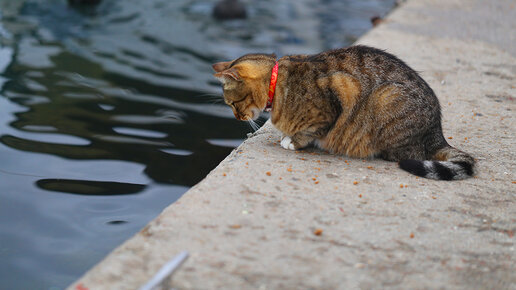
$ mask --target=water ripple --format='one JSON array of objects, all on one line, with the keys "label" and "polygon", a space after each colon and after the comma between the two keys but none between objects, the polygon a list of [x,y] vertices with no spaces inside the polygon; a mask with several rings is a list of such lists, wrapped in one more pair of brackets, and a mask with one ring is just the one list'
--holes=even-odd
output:
[{"label": "water ripple", "polygon": [[123,127],[113,127],[112,129],[116,132],[123,135],[130,135],[143,137],[154,138],[163,138],[167,136],[168,134],[166,133],[149,130],[131,128]]}]

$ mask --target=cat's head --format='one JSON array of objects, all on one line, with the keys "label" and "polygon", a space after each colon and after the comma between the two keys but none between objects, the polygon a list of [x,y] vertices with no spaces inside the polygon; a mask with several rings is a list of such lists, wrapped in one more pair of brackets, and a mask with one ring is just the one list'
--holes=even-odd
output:
[{"label": "cat's head", "polygon": [[216,63],[212,66],[216,73],[213,75],[222,82],[223,88],[224,100],[232,109],[235,116],[238,120],[256,120],[259,116],[260,112],[264,110],[267,102],[269,82],[271,74],[271,70],[277,60],[274,54],[270,55],[264,54],[249,54],[232,61]]}]

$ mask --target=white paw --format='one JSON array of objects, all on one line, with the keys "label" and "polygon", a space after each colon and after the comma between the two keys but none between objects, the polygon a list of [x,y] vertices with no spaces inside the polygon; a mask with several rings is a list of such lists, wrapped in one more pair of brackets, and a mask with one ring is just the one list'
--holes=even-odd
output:
[{"label": "white paw", "polygon": [[295,150],[294,144],[292,142],[291,138],[287,136],[285,136],[281,141],[281,146],[286,149],[291,150]]}]

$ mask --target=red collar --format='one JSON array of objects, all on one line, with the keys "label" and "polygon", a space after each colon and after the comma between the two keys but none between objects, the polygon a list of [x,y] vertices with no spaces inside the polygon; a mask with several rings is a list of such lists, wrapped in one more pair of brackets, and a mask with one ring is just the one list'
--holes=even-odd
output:
[{"label": "red collar", "polygon": [[275,65],[272,70],[269,88],[267,104],[266,103],[265,111],[270,112],[272,109],[272,105],[275,92],[278,74],[278,62],[276,61]]}]

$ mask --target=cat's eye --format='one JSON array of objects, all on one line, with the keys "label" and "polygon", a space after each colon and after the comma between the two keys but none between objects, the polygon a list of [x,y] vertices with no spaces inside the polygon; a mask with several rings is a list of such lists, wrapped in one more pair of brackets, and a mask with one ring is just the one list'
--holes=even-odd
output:
[{"label": "cat's eye", "polygon": [[246,95],[241,98],[237,100],[231,102],[233,103],[233,104],[244,101],[247,97],[247,95]]},{"label": "cat's eye", "polygon": [[237,100],[229,100],[225,99],[225,103],[230,106],[235,106],[235,104],[243,101],[247,98],[248,95],[245,95],[245,96]]}]

